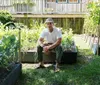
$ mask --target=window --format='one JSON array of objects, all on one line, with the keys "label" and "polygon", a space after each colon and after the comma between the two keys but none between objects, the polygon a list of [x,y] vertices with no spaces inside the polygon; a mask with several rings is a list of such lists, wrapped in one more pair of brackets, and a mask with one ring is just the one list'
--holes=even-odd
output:
[{"label": "window", "polygon": [[68,3],[78,3],[80,1],[78,0],[68,0]]},{"label": "window", "polygon": [[60,2],[66,2],[66,0],[58,0],[58,4]]},{"label": "window", "polygon": [[47,0],[47,2],[51,2],[64,3],[79,3],[80,0]]},{"label": "window", "polygon": [[47,2],[56,2],[56,0],[47,0]]}]

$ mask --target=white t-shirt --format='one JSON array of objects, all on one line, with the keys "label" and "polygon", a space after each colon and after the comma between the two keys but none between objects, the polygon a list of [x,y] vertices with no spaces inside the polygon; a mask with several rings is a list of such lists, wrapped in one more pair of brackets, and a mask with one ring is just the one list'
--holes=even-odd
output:
[{"label": "white t-shirt", "polygon": [[48,28],[45,28],[40,35],[40,39],[41,38],[47,39],[45,40],[49,43],[55,43],[56,42],[58,38],[62,38],[62,34],[60,29],[58,28],[53,28],[53,31],[51,32],[49,32]]}]

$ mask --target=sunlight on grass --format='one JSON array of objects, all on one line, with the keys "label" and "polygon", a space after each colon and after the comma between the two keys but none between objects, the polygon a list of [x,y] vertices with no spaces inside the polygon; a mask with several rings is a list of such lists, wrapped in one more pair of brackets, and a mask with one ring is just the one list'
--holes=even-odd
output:
[{"label": "sunlight on grass", "polygon": [[81,49],[90,49],[90,48],[85,42],[82,38],[81,36],[77,35],[76,36],[75,34],[74,39],[76,46],[80,47],[78,48]]},{"label": "sunlight on grass", "polygon": [[86,45],[88,44],[82,39],[82,36],[76,35],[75,34],[74,39],[75,43],[78,49],[80,55],[83,55],[88,57],[89,56],[93,56],[93,53],[89,46],[90,45]]}]

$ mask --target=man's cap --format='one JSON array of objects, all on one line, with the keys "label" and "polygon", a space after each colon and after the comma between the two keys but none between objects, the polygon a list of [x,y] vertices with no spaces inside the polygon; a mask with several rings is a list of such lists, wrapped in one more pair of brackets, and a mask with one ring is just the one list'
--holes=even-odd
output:
[{"label": "man's cap", "polygon": [[51,18],[47,18],[45,22],[46,23],[50,22],[54,23],[53,19]]}]

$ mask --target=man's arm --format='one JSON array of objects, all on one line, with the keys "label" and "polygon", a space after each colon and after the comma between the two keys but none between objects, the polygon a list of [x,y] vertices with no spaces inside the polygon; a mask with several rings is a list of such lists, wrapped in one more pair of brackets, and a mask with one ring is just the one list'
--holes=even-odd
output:
[{"label": "man's arm", "polygon": [[62,38],[58,38],[56,42],[51,45],[48,46],[48,49],[52,49],[61,44],[61,42]]},{"label": "man's arm", "polygon": [[43,41],[44,43],[44,38],[39,38],[39,41],[38,42],[41,47],[43,47],[44,46]]}]

